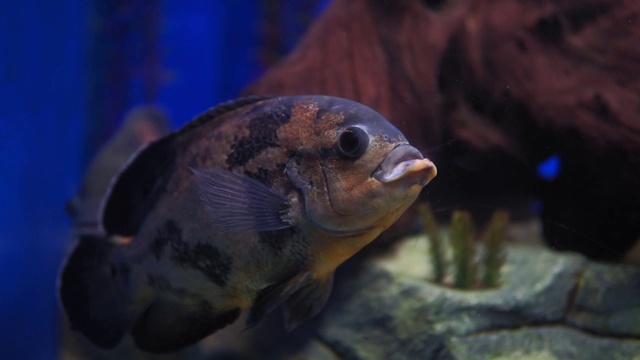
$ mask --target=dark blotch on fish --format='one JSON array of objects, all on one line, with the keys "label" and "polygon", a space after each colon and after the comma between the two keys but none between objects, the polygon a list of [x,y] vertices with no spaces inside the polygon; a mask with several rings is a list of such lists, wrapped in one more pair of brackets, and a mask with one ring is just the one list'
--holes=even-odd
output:
[{"label": "dark blotch on fish", "polygon": [[199,243],[192,247],[187,242],[183,241],[183,233],[178,223],[172,220],[167,220],[164,225],[159,230],[156,238],[151,245],[151,251],[156,259],[160,259],[164,250],[168,245],[171,249],[170,260],[182,267],[189,267],[199,271],[210,280],[220,286],[225,286],[228,282],[232,264],[232,258],[225,255],[212,245]]},{"label": "dark blotch on fish", "polygon": [[289,121],[291,115],[290,108],[283,106],[278,106],[273,112],[265,113],[251,119],[248,126],[249,130],[249,135],[239,139],[232,145],[232,150],[227,157],[227,162],[229,169],[245,165],[258,154],[265,149],[269,147],[277,147],[277,132],[280,127]]},{"label": "dark blotch on fish", "polygon": [[207,244],[196,244],[191,251],[191,259],[188,260],[188,265],[199,271],[212,281],[220,286],[224,286],[228,284],[230,272],[232,267],[232,258],[221,253],[218,249],[211,245]]},{"label": "dark blotch on fish", "polygon": [[327,159],[331,156],[335,154],[335,150],[332,148],[321,148],[320,151],[320,157],[322,160],[326,160]]},{"label": "dark blotch on fish", "polygon": [[285,172],[286,168],[284,164],[278,166],[273,170],[268,170],[263,167],[259,167],[256,171],[253,172],[249,171],[245,171],[245,175],[262,183],[265,184],[271,185],[276,178],[281,174]]},{"label": "dark blotch on fish", "polygon": [[290,243],[297,233],[298,232],[296,228],[289,228],[285,229],[271,231],[265,231],[259,232],[259,242],[263,244],[269,248],[274,250],[278,254],[282,254],[286,248],[290,245]]},{"label": "dark blotch on fish", "polygon": [[232,261],[231,257],[224,255],[216,248],[209,244],[198,244],[191,246],[183,240],[183,231],[175,220],[167,220],[162,227],[158,229],[156,238],[152,242],[150,246],[150,250],[156,260],[160,260],[162,257],[166,248],[170,247],[170,260],[184,268],[189,267],[200,272],[213,282],[221,286],[225,286],[228,282],[232,265]]},{"label": "dark blotch on fish", "polygon": [[164,225],[164,226],[159,229],[157,233],[156,239],[152,241],[150,249],[156,260],[160,260],[167,245],[173,243],[178,243],[182,241],[182,231],[176,222],[172,220],[167,220]]},{"label": "dark blotch on fish", "polygon": [[165,276],[159,275],[147,275],[147,284],[151,287],[157,290],[172,294],[179,298],[184,298],[189,296],[196,297],[195,294],[190,294],[186,289],[173,287],[170,281]]}]

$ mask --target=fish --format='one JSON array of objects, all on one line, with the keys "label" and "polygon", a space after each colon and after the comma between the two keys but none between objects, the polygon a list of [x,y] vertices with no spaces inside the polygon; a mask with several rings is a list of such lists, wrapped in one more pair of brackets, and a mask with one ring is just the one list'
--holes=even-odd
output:
[{"label": "fish", "polygon": [[136,153],[115,177],[103,203],[99,218],[101,233],[78,234],[78,243],[61,270],[59,296],[72,328],[101,348],[113,348],[129,333],[137,347],[153,354],[180,350],[236,321],[242,311],[248,312],[245,328],[254,326],[269,312],[282,306],[287,331],[292,331],[320,313],[331,293],[334,271],[396,221],[437,173],[435,165],[407,142],[405,136],[375,110],[348,99],[318,95],[238,98],[203,113],[180,129],[146,146]]}]

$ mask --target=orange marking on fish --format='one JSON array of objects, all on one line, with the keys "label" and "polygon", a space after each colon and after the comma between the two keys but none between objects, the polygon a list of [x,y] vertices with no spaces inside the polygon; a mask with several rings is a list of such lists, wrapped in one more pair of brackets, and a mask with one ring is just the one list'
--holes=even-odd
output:
[{"label": "orange marking on fish", "polygon": [[131,243],[133,243],[132,242],[134,238],[133,236],[124,236],[119,239],[119,243],[123,245],[127,245]]}]

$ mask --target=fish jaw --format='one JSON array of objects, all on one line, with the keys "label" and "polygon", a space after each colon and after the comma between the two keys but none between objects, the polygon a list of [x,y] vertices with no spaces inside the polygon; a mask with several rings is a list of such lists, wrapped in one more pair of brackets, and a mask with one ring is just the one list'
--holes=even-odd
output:
[{"label": "fish jaw", "polygon": [[400,182],[405,183],[410,186],[417,185],[423,187],[429,183],[437,174],[437,168],[430,160],[426,158],[415,148],[407,144],[401,144],[393,149],[372,175],[372,177],[384,184],[398,183]]}]

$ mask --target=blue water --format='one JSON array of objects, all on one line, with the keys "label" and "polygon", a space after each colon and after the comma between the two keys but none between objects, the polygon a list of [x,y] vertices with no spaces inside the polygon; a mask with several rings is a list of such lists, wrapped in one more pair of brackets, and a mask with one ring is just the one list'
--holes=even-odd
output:
[{"label": "blue water", "polygon": [[[55,287],[57,267],[64,249],[69,222],[60,210],[66,199],[76,186],[81,170],[80,164],[86,89],[82,76],[85,35],[83,14],[84,8],[75,1],[59,1],[55,9],[44,0],[30,3],[26,2],[0,3],[0,111],[3,131],[0,135],[0,235],[0,326],[0,357],[11,359],[51,359],[56,357],[55,349],[57,341]],[[52,16],[53,11],[64,16]]]}]

